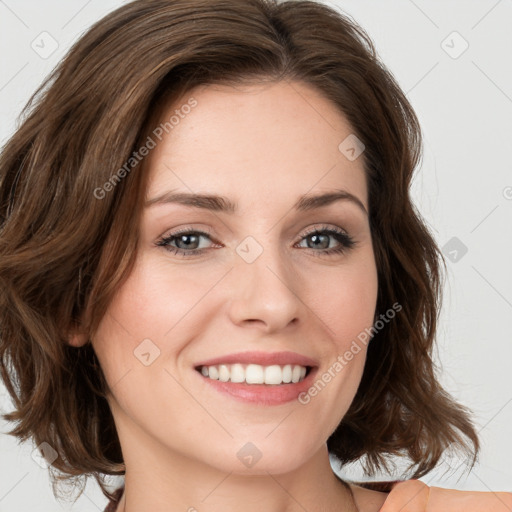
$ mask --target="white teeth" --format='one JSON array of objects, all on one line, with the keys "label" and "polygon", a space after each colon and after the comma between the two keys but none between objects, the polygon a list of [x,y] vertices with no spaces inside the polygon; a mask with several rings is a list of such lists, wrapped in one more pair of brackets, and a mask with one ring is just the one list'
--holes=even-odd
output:
[{"label": "white teeth", "polygon": [[249,364],[245,371],[245,379],[246,383],[251,384],[264,384],[264,369],[261,365]]},{"label": "white teeth", "polygon": [[283,378],[283,382],[286,383],[290,383],[292,380],[292,365],[288,365],[290,364],[283,366],[283,372],[282,370]]},{"label": "white teeth", "polygon": [[265,368],[265,384],[276,385],[281,384],[283,380],[282,377],[282,370],[280,366],[276,365],[272,365]]},{"label": "white teeth", "polygon": [[233,364],[235,365],[231,365],[230,380],[234,383],[241,383],[245,381],[245,371],[242,365],[240,364]]},{"label": "white teeth", "polygon": [[293,367],[292,374],[292,383],[296,383],[299,382],[300,378],[301,371],[301,367],[296,365]]},{"label": "white teeth", "polygon": [[223,382],[227,382],[230,378],[230,372],[227,366],[225,365],[220,365],[219,368],[219,380]]},{"label": "white teeth", "polygon": [[296,383],[302,381],[305,377],[307,369],[304,366],[288,364],[283,366],[277,365],[264,366],[255,364],[241,365],[243,364],[220,364],[222,365],[205,366],[201,367],[201,373],[204,377],[225,382],[256,384],[277,385],[291,383]]}]

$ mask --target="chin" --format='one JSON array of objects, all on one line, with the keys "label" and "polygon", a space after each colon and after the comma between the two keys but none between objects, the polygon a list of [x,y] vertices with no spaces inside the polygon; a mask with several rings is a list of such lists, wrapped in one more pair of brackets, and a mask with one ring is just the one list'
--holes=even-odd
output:
[{"label": "chin", "polygon": [[230,441],[230,446],[220,450],[220,453],[212,454],[209,464],[224,472],[240,475],[273,475],[289,473],[299,468],[321,449],[322,441],[313,446],[310,441],[301,443],[289,433],[283,434],[287,441],[276,438],[272,440],[273,434],[268,437],[268,431],[258,438],[254,436],[252,442],[248,437],[244,437],[243,441]]}]

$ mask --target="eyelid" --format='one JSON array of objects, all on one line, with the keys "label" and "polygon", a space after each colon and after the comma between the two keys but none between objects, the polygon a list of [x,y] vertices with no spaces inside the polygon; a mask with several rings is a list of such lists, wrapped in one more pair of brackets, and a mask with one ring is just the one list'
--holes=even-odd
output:
[{"label": "eyelid", "polygon": [[[335,238],[339,244],[337,247],[318,250],[311,248],[303,248],[308,250],[316,256],[330,256],[336,253],[342,254],[353,248],[358,243],[345,229],[338,226],[317,223],[310,227],[300,235],[298,242],[295,242],[294,247],[299,243],[309,236],[319,233],[322,234],[328,233],[328,236]],[[209,238],[213,244],[219,245],[219,243],[212,234],[213,230],[208,227],[204,229],[200,228],[194,228],[191,226],[185,226],[159,238],[154,245],[162,247],[168,251],[183,255],[183,257],[201,255],[214,247],[186,250],[167,245],[181,234],[194,234]]]},{"label": "eyelid", "polygon": [[342,232],[348,235],[348,231],[341,227],[340,226],[330,225],[322,223],[316,223],[311,227],[306,229],[305,233],[304,233],[300,236],[303,237],[316,232],[323,231],[337,231]]},{"label": "eyelid", "polygon": [[191,232],[205,234],[209,236],[210,237],[212,237],[212,233],[213,231],[212,229],[208,227],[204,228],[195,228],[191,226],[186,226],[182,228],[179,228],[175,231],[170,230],[172,231],[167,235],[163,235],[163,237],[167,238],[171,236],[177,236],[183,233],[189,233]]},{"label": "eyelid", "polygon": [[[209,227],[202,227],[198,228],[191,226],[184,226],[186,227],[179,228],[174,231],[172,229],[168,234],[164,234],[159,237],[159,239],[166,238],[177,236],[184,233],[188,233],[192,232],[200,234],[204,234],[214,239],[216,238],[213,234],[214,230]],[[342,232],[349,236],[349,232],[345,229],[339,226],[334,225],[330,225],[323,223],[316,223],[306,229],[300,236],[301,240],[304,237],[314,233],[318,231],[327,231],[332,230]]]}]

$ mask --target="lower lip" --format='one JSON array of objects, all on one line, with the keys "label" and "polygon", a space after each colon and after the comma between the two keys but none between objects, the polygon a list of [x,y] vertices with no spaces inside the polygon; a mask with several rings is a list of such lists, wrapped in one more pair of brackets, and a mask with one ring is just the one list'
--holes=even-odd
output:
[{"label": "lower lip", "polygon": [[225,382],[204,377],[201,373],[197,372],[200,377],[216,390],[220,392],[228,395],[240,401],[261,405],[279,405],[296,400],[301,393],[306,391],[310,387],[317,368],[312,368],[303,380],[297,383],[292,383],[277,385],[254,384]]}]

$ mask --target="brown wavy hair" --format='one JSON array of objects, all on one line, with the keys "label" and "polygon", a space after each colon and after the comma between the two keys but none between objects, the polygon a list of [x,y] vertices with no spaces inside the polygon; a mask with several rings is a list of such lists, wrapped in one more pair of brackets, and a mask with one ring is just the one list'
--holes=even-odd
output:
[{"label": "brown wavy hair", "polygon": [[372,337],[360,386],[350,409],[328,441],[329,452],[343,463],[366,458],[365,469],[370,476],[380,469],[388,470],[393,455],[410,460],[410,477],[419,478],[434,468],[447,448],[458,448],[476,463],[479,443],[468,409],[456,403],[439,385],[432,354],[440,303],[444,260],[427,226],[410,200],[409,185],[422,153],[421,131],[416,115],[393,76],[380,61],[368,34],[349,17],[318,2],[303,0],[136,0],[110,13],[85,33],[27,103],[21,124],[0,154],[0,371],[15,409],[2,417],[17,424],[8,434],[50,445],[59,455],[50,468],[55,491],[59,481],[93,475],[107,498],[112,498],[104,475],[123,475],[124,467],[120,443],[106,398],[108,387],[90,342],[78,348],[68,344],[70,333],[79,328],[91,339],[112,297],[133,266],[138,242],[138,224],[144,199],[147,175],[144,163],[119,180],[101,199],[96,193],[145,141],[162,106],[195,86],[215,83],[234,84],[271,80],[301,81],[312,86],[335,104],[366,148],[363,156],[370,204],[370,224],[379,278],[377,316],[397,302],[403,309]]}]

